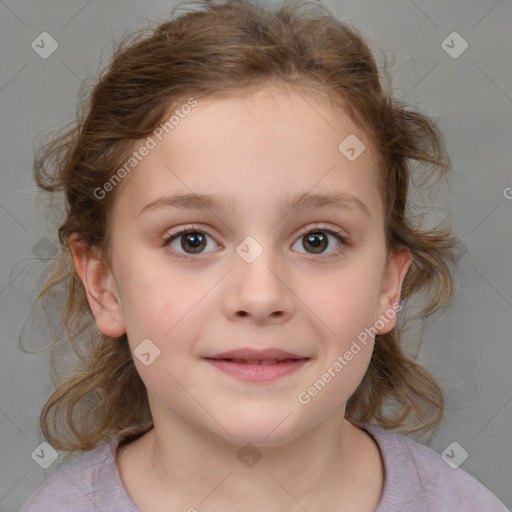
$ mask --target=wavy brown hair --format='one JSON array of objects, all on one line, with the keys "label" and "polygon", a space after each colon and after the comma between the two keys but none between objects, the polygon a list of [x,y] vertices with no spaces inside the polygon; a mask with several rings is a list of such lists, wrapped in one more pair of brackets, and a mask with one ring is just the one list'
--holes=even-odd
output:
[{"label": "wavy brown hair", "polygon": [[[145,388],[134,366],[126,334],[115,339],[103,335],[97,330],[82,283],[73,266],[69,240],[72,234],[89,247],[101,251],[108,261],[108,219],[117,190],[98,200],[93,191],[102,187],[125,161],[135,143],[151,134],[172,110],[185,103],[188,98],[220,98],[253,91],[271,84],[285,86],[311,98],[322,98],[334,108],[340,107],[367,135],[378,158],[385,213],[386,244],[389,254],[406,247],[414,256],[403,285],[402,296],[405,305],[414,294],[425,301],[418,315],[422,322],[445,307],[453,296],[456,240],[449,225],[443,223],[426,230],[409,206],[408,187],[415,171],[425,184],[437,182],[451,167],[441,135],[434,121],[397,100],[391,92],[389,64],[384,57],[381,70],[372,49],[361,32],[337,19],[323,7],[312,2],[288,1],[274,8],[263,8],[242,0],[215,2],[204,0],[187,3],[197,7],[160,24],[125,37],[83,103],[73,126],[38,149],[35,160],[35,175],[38,186],[45,191],[63,193],[65,200],[65,219],[58,231],[61,248],[37,299],[46,305],[50,299],[59,305],[61,328],[52,341],[52,378],[55,389],[41,411],[40,426],[46,439],[55,447],[68,452],[90,450],[125,428],[152,421]],[[347,404],[346,417],[357,423],[374,423],[390,429],[424,432],[440,424],[444,407],[443,392],[433,376],[406,353],[400,338],[406,323],[402,319],[389,334],[377,335],[372,358],[363,380]],[[59,370],[56,361],[66,348],[72,348],[77,364],[70,370]]]}]

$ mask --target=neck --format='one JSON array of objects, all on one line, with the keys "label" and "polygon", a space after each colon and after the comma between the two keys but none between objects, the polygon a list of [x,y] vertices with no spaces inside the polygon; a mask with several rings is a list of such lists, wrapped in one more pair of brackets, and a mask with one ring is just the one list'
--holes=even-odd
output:
[{"label": "neck", "polygon": [[355,489],[359,488],[364,481],[364,465],[360,464],[368,452],[368,436],[344,419],[344,410],[336,410],[327,420],[298,438],[278,446],[251,447],[231,444],[207,432],[196,429],[178,417],[154,418],[155,427],[145,435],[145,452],[148,456],[145,462],[145,474],[150,475],[151,485],[157,493],[165,489],[167,506],[172,502],[184,510],[207,509],[231,510],[234,503],[249,506],[251,511],[320,509],[319,504],[325,500],[324,510],[330,510],[328,503],[353,502]]}]

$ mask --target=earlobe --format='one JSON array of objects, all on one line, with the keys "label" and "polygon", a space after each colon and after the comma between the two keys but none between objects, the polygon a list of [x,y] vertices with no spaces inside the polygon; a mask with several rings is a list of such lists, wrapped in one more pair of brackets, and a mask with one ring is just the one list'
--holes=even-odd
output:
[{"label": "earlobe", "polygon": [[382,328],[377,330],[377,334],[384,334],[392,330],[396,324],[398,308],[401,292],[403,282],[412,261],[412,256],[409,250],[405,249],[392,254],[390,257],[382,285],[381,294],[379,304],[379,318],[384,325]]},{"label": "earlobe", "polygon": [[117,337],[122,335],[126,332],[121,307],[113,274],[109,266],[96,247],[89,247],[84,243],[79,241],[75,233],[70,238],[70,246],[75,268],[84,286],[89,304],[96,321],[99,330],[105,335],[111,337]]}]

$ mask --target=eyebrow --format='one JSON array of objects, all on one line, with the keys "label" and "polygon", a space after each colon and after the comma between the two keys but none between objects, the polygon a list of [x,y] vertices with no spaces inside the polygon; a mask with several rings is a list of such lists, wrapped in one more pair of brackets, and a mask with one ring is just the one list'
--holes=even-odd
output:
[{"label": "eyebrow", "polygon": [[[142,208],[138,215],[147,212],[156,210],[162,208],[172,208],[180,210],[187,210],[191,209],[198,210],[230,210],[234,215],[237,209],[235,197],[229,196],[222,196],[211,194],[181,193],[177,193],[159,198],[149,203]],[[370,217],[370,213],[366,205],[357,197],[347,193],[335,192],[318,193],[306,192],[294,194],[285,200],[280,202],[279,206],[281,210],[306,209],[333,207],[356,211]]]}]

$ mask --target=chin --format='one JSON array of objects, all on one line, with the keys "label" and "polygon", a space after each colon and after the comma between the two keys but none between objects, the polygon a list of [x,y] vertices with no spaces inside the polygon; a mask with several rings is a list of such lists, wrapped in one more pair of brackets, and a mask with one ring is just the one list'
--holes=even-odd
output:
[{"label": "chin", "polygon": [[222,423],[232,436],[230,436],[222,429],[218,433],[222,436],[224,440],[232,444],[243,445],[251,443],[257,446],[277,446],[285,444],[297,438],[300,434],[298,426],[292,418],[293,414],[288,411],[284,414],[281,410],[279,414],[246,414],[245,417],[234,415],[231,421],[226,420]]}]

